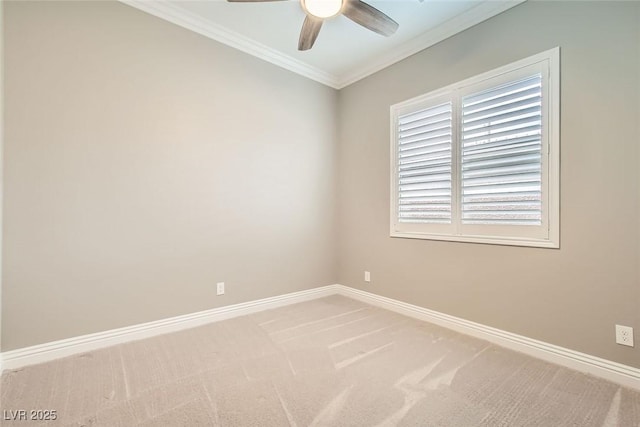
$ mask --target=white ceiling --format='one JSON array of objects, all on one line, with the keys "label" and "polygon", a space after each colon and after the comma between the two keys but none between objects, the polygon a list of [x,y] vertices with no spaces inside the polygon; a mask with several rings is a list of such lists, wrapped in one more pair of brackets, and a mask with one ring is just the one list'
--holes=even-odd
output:
[{"label": "white ceiling", "polygon": [[310,78],[335,88],[341,88],[508,9],[525,0],[390,0],[364,0],[399,22],[399,29],[393,36],[385,38],[362,27],[343,16],[339,16],[326,20],[312,50],[301,52],[297,50],[298,37],[305,15],[298,0],[252,3],[230,3],[224,0],[191,1],[187,0],[120,0],[125,3]]}]

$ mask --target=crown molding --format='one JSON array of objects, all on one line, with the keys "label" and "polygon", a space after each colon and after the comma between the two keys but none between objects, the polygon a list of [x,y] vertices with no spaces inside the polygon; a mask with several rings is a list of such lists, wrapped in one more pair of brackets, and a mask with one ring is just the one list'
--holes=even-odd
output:
[{"label": "crown molding", "polygon": [[456,16],[434,28],[405,43],[400,47],[378,56],[372,61],[344,74],[339,77],[337,88],[341,89],[383,69],[442,41],[526,1],[527,0],[505,0],[501,1],[483,0],[480,4],[465,12]]},{"label": "crown molding", "polygon": [[298,60],[231,30],[202,18],[165,0],[119,0],[120,2],[160,18],[251,55],[333,88],[338,88],[338,78],[332,74],[324,71]]},{"label": "crown molding", "polygon": [[470,10],[458,15],[433,29],[384,54],[377,56],[371,61],[341,75],[335,75],[301,61],[222,26],[211,22],[166,0],[119,0],[120,2],[227,45],[335,89],[341,89],[458,33],[526,1],[527,0],[484,0]]}]

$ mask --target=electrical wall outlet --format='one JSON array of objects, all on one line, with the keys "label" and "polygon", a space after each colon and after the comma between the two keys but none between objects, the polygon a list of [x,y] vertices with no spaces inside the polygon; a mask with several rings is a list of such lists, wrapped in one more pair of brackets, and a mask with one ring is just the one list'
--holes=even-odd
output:
[{"label": "electrical wall outlet", "polygon": [[633,328],[627,326],[615,325],[616,335],[616,343],[627,346],[634,347]]},{"label": "electrical wall outlet", "polygon": [[365,271],[364,274],[364,281],[367,282],[371,282],[371,278],[370,273],[369,271]]},{"label": "electrical wall outlet", "polygon": [[224,294],[225,292],[225,283],[223,282],[218,282],[217,285],[217,295],[219,296]]}]

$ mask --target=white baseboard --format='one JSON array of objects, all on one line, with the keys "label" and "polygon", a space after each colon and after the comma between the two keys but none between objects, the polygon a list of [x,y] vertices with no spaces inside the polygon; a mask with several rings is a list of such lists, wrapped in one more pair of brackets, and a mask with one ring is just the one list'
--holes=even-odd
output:
[{"label": "white baseboard", "polygon": [[618,363],[487,326],[421,307],[353,288],[336,284],[213,309],[176,317],[57,341],[0,353],[0,369],[14,369],[114,345],[177,331],[278,307],[336,294],[348,297],[411,317],[451,329],[553,363],[609,380],[618,384],[640,390],[640,369]]},{"label": "white baseboard", "polygon": [[537,358],[614,382],[624,386],[640,390],[640,369],[618,363],[523,336],[487,326],[449,315],[364,291],[336,284],[337,293],[373,305],[411,317],[429,322],[455,331],[486,340],[493,343]]},{"label": "white baseboard", "polygon": [[205,324],[232,318],[282,306],[319,298],[337,293],[337,285],[331,285],[243,303],[226,306],[203,311],[121,328],[71,338],[0,353],[0,372],[4,369],[15,369],[97,349],[195,327]]}]

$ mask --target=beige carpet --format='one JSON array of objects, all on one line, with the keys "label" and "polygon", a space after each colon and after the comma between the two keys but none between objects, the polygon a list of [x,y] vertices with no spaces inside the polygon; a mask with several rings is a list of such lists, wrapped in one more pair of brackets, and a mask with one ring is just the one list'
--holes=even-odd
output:
[{"label": "beige carpet", "polygon": [[1,406],[4,418],[18,410],[56,410],[56,422],[3,421],[2,426],[54,425],[59,426],[387,426],[627,426],[640,427],[640,393],[478,340],[337,295],[179,332],[12,371],[5,371],[1,380]]}]

